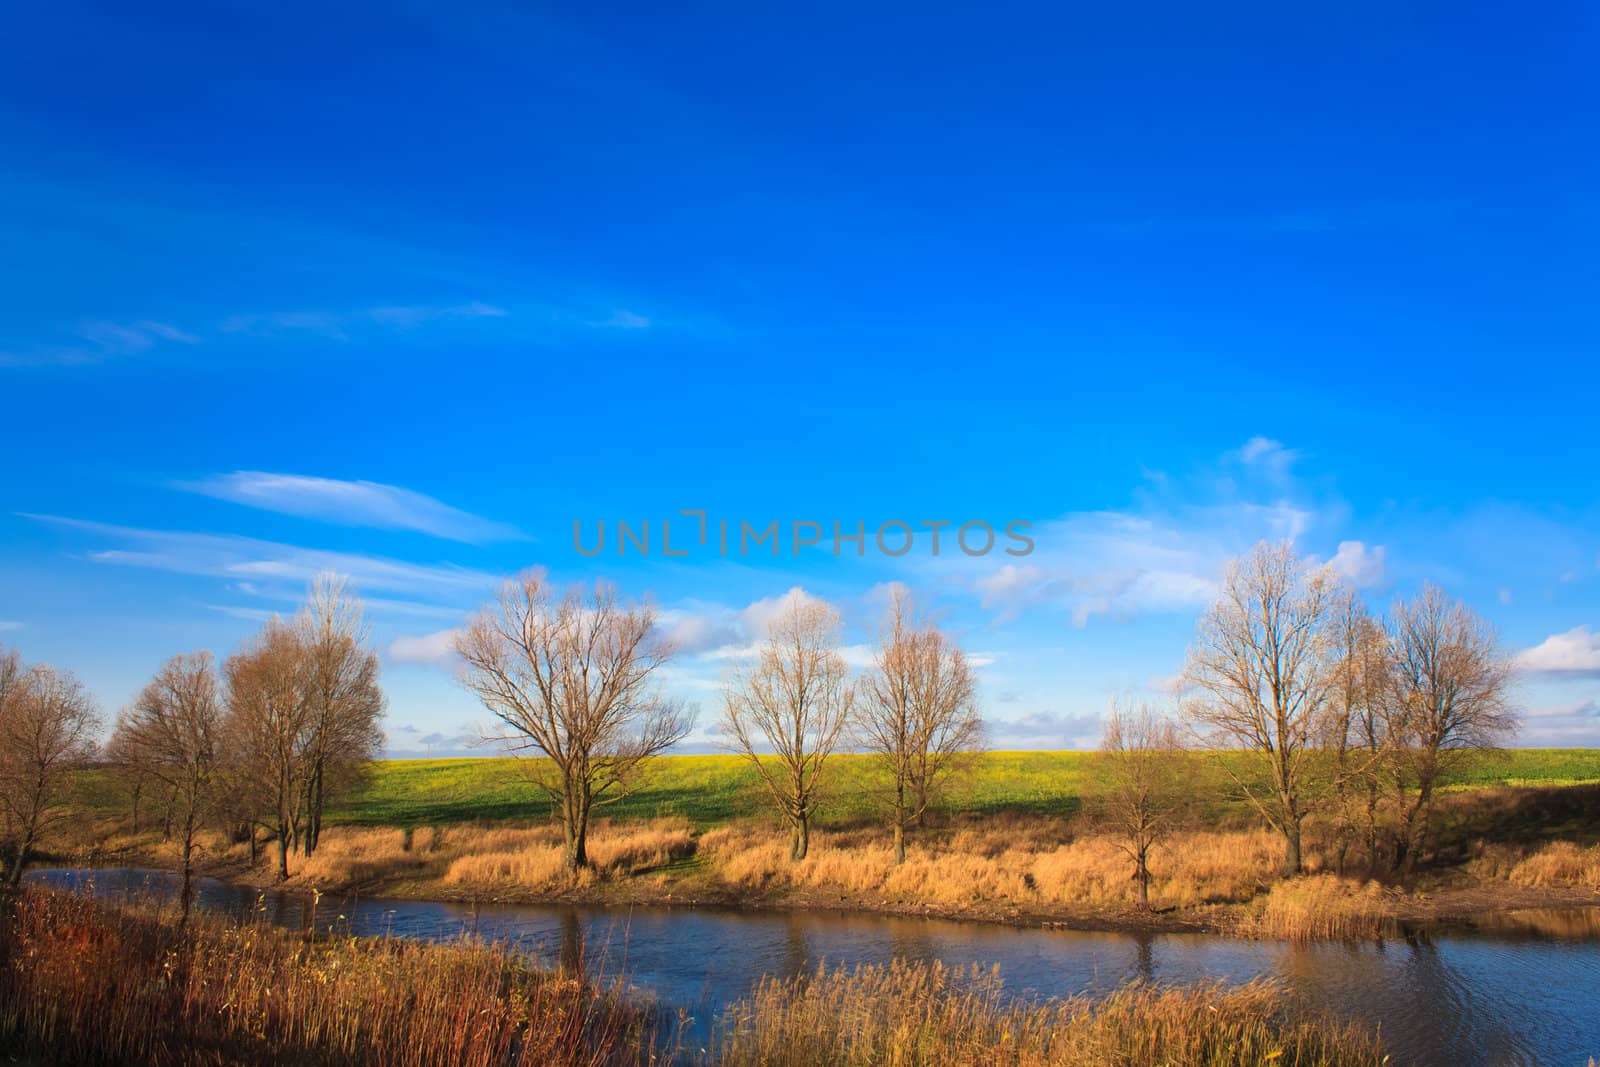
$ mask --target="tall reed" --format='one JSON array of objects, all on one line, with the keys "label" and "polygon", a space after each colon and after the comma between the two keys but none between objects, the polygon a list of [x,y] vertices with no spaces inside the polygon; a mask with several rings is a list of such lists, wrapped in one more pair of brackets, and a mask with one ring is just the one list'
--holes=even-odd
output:
[{"label": "tall reed", "polygon": [[103,908],[84,896],[29,889],[12,900],[0,940],[0,1046],[39,1063],[200,1065],[259,1064],[479,1067],[638,1064],[654,1046],[654,1013],[582,979],[538,972],[514,952],[470,942],[429,946],[388,939],[339,939],[312,944],[269,926],[201,916],[180,930],[148,912]]},{"label": "tall reed", "polygon": [[726,1065],[760,1064],[771,1067],[896,1065],[902,1067],[1139,1067],[1182,1064],[1186,1067],[1355,1067],[1386,1062],[1374,1035],[1356,1027],[1337,1024],[1295,1008],[1278,985],[1260,982],[1229,988],[1215,983],[1180,989],[1140,983],[1127,985],[1098,1002],[1083,997],[1033,1002],[1006,1002],[997,972],[898,962],[887,966],[816,972],[786,980],[769,978],[722,1018],[712,1050],[713,1061]]}]

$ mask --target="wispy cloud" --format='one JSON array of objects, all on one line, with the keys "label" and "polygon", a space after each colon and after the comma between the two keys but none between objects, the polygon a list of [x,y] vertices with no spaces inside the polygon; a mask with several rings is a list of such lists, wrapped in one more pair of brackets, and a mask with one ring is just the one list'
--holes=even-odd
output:
[{"label": "wispy cloud", "polygon": [[591,322],[595,327],[635,330],[649,328],[652,324],[651,320],[647,317],[625,309],[617,309],[607,318]]},{"label": "wispy cloud", "polygon": [[1527,674],[1552,678],[1600,678],[1600,633],[1592,632],[1587,625],[1581,625],[1563,633],[1551,635],[1538,645],[1524,651],[1516,657],[1516,666]]},{"label": "wispy cloud", "polygon": [[81,325],[78,332],[81,337],[105,351],[118,353],[145,351],[159,342],[194,344],[199,342],[200,338],[167,323],[149,320],[141,320],[126,324],[104,321],[88,322]]},{"label": "wispy cloud", "polygon": [[65,366],[94,364],[115,357],[143,352],[161,343],[198,344],[202,338],[169,323],[146,319],[129,322],[94,320],[79,323],[70,333],[73,339],[66,343],[40,344],[0,352],[0,366]]},{"label": "wispy cloud", "polygon": [[377,482],[340,480],[304,475],[251,471],[237,471],[196,481],[175,483],[177,488],[255,508],[344,525],[415,531],[445,539],[477,544],[525,538],[516,528],[457,509],[423,493]]},{"label": "wispy cloud", "polygon": [[[295,308],[273,311],[229,314],[216,321],[213,334],[240,339],[277,338],[300,335],[353,343],[372,336],[389,337],[425,328],[485,320],[516,319],[523,333],[590,331],[644,331],[658,326],[655,319],[627,308],[604,309],[583,303],[521,303],[514,307],[474,300],[447,304],[390,304],[345,308]],[[59,334],[59,340],[0,348],[0,367],[92,365],[114,357],[143,353],[161,344],[200,344],[205,338],[167,322],[144,319],[130,322],[87,320]]]},{"label": "wispy cloud", "polygon": [[499,306],[477,301],[465,303],[446,305],[389,305],[343,310],[296,310],[228,316],[218,325],[222,332],[232,334],[270,334],[282,332],[307,331],[346,341],[355,329],[366,326],[402,331],[443,320],[465,320],[506,317],[511,313]]},{"label": "wispy cloud", "polygon": [[22,623],[18,621],[4,620],[0,620],[0,631],[13,631],[22,628]]},{"label": "wispy cloud", "polygon": [[349,576],[359,589],[463,597],[493,588],[494,576],[451,564],[421,564],[386,558],[301,547],[237,536],[134,528],[59,516],[18,513],[30,519],[116,543],[121,547],[89,550],[87,558],[100,563],[156,569],[174,573],[239,580],[306,583],[321,573],[330,571]]}]

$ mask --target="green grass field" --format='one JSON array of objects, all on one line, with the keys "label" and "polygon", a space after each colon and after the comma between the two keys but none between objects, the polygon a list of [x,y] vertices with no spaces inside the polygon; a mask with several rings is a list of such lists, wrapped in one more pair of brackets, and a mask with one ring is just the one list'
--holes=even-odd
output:
[{"label": "green grass field", "polygon": [[[369,825],[429,825],[464,821],[542,818],[549,814],[549,803],[528,780],[518,759],[381,760],[364,788],[331,814],[336,822]],[[642,787],[600,813],[613,818],[685,817],[700,828],[767,811],[755,772],[740,756],[664,756]],[[978,813],[1018,812],[1069,815],[1078,810],[1088,752],[997,752],[986,754],[946,792],[945,809]],[[1559,785],[1600,781],[1600,749],[1523,749],[1477,756],[1454,777],[1458,789],[1502,785]],[[824,824],[866,817],[874,811],[872,763],[867,756],[840,755],[829,765],[833,778],[820,819]],[[1220,791],[1221,782],[1196,781],[1197,790]]]},{"label": "green grass field", "polygon": [[[466,759],[378,761],[366,787],[331,814],[337,822],[371,825],[423,825],[464,821],[543,817],[549,813],[549,803],[527,777],[522,759]],[[683,816],[700,828],[765,811],[759,780],[753,768],[741,757],[729,755],[663,756],[638,789],[599,813],[617,819]],[[989,753],[949,791],[947,806],[962,810],[984,812],[1011,810],[1068,814],[1076,809],[1086,753],[1070,752]],[[874,811],[871,761],[864,756],[839,755],[830,762],[831,781],[821,818],[823,822],[853,820]]]},{"label": "green grass field", "polygon": [[[526,775],[528,761],[507,757],[377,761],[366,784],[330,811],[332,823],[355,825],[425,826],[462,822],[544,819],[551,814],[549,801]],[[770,811],[755,772],[743,758],[730,755],[663,756],[637,790],[596,812],[602,817],[625,819],[682,816],[701,829]],[[1080,809],[1083,778],[1091,752],[987,752],[947,788],[940,805],[945,810],[989,815],[1006,812],[1067,816]],[[1551,786],[1600,781],[1600,749],[1520,749],[1474,757],[1455,777],[1452,788],[1467,789],[1498,785]],[[871,817],[878,809],[873,791],[876,779],[872,759],[857,755],[840,755],[831,760],[828,793],[817,820],[824,826]],[[107,813],[123,810],[127,799],[113,775],[103,770],[78,775],[74,798],[82,808]],[[1220,812],[1227,783],[1215,766],[1204,761],[1196,767],[1195,795],[1218,797]]]}]

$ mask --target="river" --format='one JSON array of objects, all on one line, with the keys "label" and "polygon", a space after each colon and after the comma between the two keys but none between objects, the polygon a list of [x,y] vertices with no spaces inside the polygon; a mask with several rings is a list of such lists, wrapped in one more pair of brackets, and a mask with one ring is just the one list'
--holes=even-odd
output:
[{"label": "river", "polygon": [[[1304,1000],[1335,1015],[1378,1025],[1397,1064],[1446,1067],[1470,1065],[1586,1065],[1590,1056],[1600,1057],[1600,910],[1505,912],[1470,926],[1437,927],[1382,941],[1300,945],[1199,934],[1087,933],[824,911],[741,911],[699,908],[610,908],[555,905],[482,905],[326,896],[317,907],[316,923],[356,935],[446,940],[468,933],[513,944],[549,962],[569,961],[582,944],[590,973],[625,976],[669,1011],[683,1010],[692,1018],[687,1037],[702,1041],[720,1008],[747,993],[761,975],[786,976],[827,964],[884,963],[894,958],[999,966],[1008,993],[1053,996],[1106,992],[1132,977],[1182,984],[1215,977],[1232,981],[1276,977]],[[258,912],[277,925],[301,929],[307,920],[308,895],[255,889],[203,878],[199,887],[199,907],[240,916]],[[124,869],[30,871],[27,881],[92,891],[99,896],[172,896],[177,882],[170,872]]]}]

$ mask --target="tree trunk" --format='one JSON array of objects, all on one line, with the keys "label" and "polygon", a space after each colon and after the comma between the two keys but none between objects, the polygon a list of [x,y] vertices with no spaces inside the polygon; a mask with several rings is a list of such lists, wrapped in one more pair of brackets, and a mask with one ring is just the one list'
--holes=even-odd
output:
[{"label": "tree trunk", "polygon": [[319,843],[323,794],[323,773],[320,761],[313,771],[307,791],[307,816],[303,844],[304,856],[310,857]]},{"label": "tree trunk", "polygon": [[8,877],[8,883],[13,889],[19,885],[35,838],[31,828],[19,844],[16,851],[12,868]]},{"label": "tree trunk", "polygon": [[1291,877],[1302,873],[1303,868],[1301,824],[1297,818],[1286,823],[1283,831],[1286,844],[1286,853],[1284,865],[1284,874]]},{"label": "tree trunk", "polygon": [[1150,910],[1149,897],[1149,889],[1150,873],[1148,869],[1147,854],[1146,850],[1140,849],[1137,858],[1137,880],[1139,884],[1140,904],[1141,909],[1146,911]]},{"label": "tree trunk", "polygon": [[809,815],[802,814],[795,819],[792,828],[791,853],[791,860],[797,862],[804,859],[807,855],[809,843]]},{"label": "tree trunk", "polygon": [[1414,875],[1422,846],[1427,824],[1427,811],[1431,797],[1431,783],[1420,785],[1416,800],[1407,811],[1403,821],[1401,833],[1397,841],[1395,868],[1404,878],[1409,879]]},{"label": "tree trunk", "polygon": [[182,879],[180,897],[180,925],[186,924],[190,915],[194,899],[194,887],[192,858],[194,833],[191,819],[190,825],[186,826],[182,848]]},{"label": "tree trunk", "polygon": [[896,782],[896,796],[894,816],[893,835],[895,860],[896,866],[905,863],[905,824],[907,820],[906,815],[905,784],[903,779]]},{"label": "tree trunk", "polygon": [[280,826],[277,837],[278,879],[285,882],[289,876],[287,858],[290,847],[286,828]]},{"label": "tree trunk", "polygon": [[587,809],[583,806],[581,801],[570,798],[565,806],[565,828],[566,845],[564,857],[564,868],[567,873],[574,875],[580,870],[589,866],[586,844],[587,830]]},{"label": "tree trunk", "polygon": [[917,805],[917,810],[914,820],[914,825],[919,829],[926,826],[925,816],[928,805],[928,783],[924,780],[918,779],[915,784],[915,794]]}]

